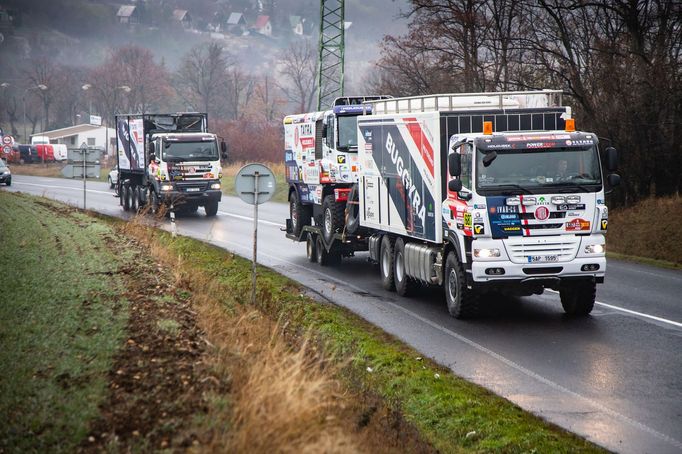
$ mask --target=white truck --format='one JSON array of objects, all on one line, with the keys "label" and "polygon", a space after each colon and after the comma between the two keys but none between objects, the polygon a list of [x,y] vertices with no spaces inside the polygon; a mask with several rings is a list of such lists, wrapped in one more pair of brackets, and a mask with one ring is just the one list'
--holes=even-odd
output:
[{"label": "white truck", "polygon": [[[152,213],[157,213],[163,204],[178,211],[194,212],[203,205],[207,216],[215,216],[222,196],[221,185],[222,172],[217,136],[207,131],[207,115],[203,113],[170,113],[166,114],[132,114],[116,116],[118,180],[115,188],[124,211],[137,211],[148,205]],[[220,142],[221,149],[226,148],[226,143]]]},{"label": "white truck", "polygon": [[600,152],[596,134],[576,131],[570,107],[562,105],[562,91],[556,90],[433,95],[416,97],[365,100],[358,109],[356,138],[343,150],[334,138],[338,128],[331,134],[319,120],[329,117],[329,112],[289,116],[284,119],[287,176],[290,186],[291,218],[286,221],[288,238],[307,242],[308,259],[325,265],[365,249],[371,261],[378,263],[383,286],[404,296],[424,285],[442,285],[450,315],[460,318],[476,315],[480,294],[492,291],[522,295],[540,294],[548,287],[559,291],[564,310],[571,315],[588,315],[594,306],[596,283],[602,283],[606,272],[605,235],[609,223],[604,191],[619,184],[620,176],[612,172],[605,179],[601,161],[610,173],[617,169],[617,152],[611,146]]}]

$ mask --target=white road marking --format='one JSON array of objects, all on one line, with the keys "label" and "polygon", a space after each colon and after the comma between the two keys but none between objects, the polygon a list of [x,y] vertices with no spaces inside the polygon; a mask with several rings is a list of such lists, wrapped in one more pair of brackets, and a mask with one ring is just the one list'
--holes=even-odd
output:
[{"label": "white road marking", "polygon": [[[253,221],[253,217],[250,217],[227,212],[223,211],[219,211],[218,213],[228,216],[237,218],[239,219]],[[259,224],[262,223],[266,225],[270,225],[278,227],[286,227],[282,224],[281,224],[270,221],[259,219],[258,222]]]},{"label": "white road marking", "polygon": [[[644,424],[607,407],[600,403],[567,388],[495,352],[472,340],[453,331],[393,302],[382,300],[381,304],[386,304],[403,313],[432,327],[437,330],[442,332],[497,360],[521,373],[542,383],[557,391],[564,393],[579,399],[597,409],[619,420],[644,431],[682,450],[682,442],[672,437],[662,433]],[[313,268],[309,268],[266,253],[260,253],[259,255],[303,271],[307,273],[314,273],[336,283],[363,293],[368,293],[366,289],[361,288]],[[216,242],[228,244],[239,249],[248,250],[243,244],[222,240],[216,240]],[[248,254],[242,257],[248,258]]]},{"label": "white road marking", "polygon": [[[595,301],[595,304],[618,311],[641,317],[672,325],[679,328],[682,328],[682,323],[659,317],[635,311],[617,306],[597,301]],[[555,290],[551,289],[546,289],[546,291],[553,293],[559,294],[559,292]]]},{"label": "white road marking", "polygon": [[[43,188],[62,189],[68,189],[78,191],[82,191],[82,188],[80,188],[65,186],[50,185],[42,184],[36,184],[18,181],[13,181],[13,184],[24,185],[34,186]],[[113,196],[113,192],[102,191],[90,189],[86,189],[87,192],[97,193],[104,194],[109,194]]]}]

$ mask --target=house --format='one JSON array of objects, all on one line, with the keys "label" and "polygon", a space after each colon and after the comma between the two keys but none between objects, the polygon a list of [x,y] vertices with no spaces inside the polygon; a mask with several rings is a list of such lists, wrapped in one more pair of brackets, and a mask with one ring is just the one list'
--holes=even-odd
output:
[{"label": "house", "polygon": [[128,25],[137,24],[140,22],[140,13],[138,8],[134,5],[121,5],[117,13],[117,16],[119,23]]},{"label": "house", "polygon": [[96,147],[104,149],[105,143],[109,142],[108,155],[115,149],[115,129],[91,124],[81,124],[73,126],[37,133],[30,136],[47,136],[52,144],[66,144],[68,148],[79,148],[84,142],[89,147]]},{"label": "house", "polygon": [[293,16],[289,16],[289,21],[292,32],[296,35],[302,36],[304,31],[303,24],[304,20],[299,16],[295,16],[291,15]]},{"label": "house", "polygon": [[227,31],[233,34],[241,35],[245,31],[247,23],[245,18],[243,14],[241,13],[232,12],[227,20]]},{"label": "house", "polygon": [[263,15],[257,16],[257,18],[252,28],[254,31],[258,33],[268,37],[272,36],[272,25],[269,16]]},{"label": "house", "polygon": [[187,10],[175,9],[172,15],[174,21],[179,23],[185,28],[191,28],[192,23],[192,19],[190,15]]}]

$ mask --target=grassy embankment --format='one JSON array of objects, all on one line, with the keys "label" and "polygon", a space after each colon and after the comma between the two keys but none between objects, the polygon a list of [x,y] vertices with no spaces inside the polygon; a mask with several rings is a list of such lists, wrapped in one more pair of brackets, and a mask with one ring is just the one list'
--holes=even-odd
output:
[{"label": "grassy embankment", "polygon": [[677,196],[658,198],[651,198],[644,200],[629,208],[611,210],[609,217],[609,229],[607,235],[607,250],[610,257],[633,260],[654,265],[675,268],[682,268],[682,197]]},{"label": "grassy embankment", "polygon": [[[70,450],[77,445],[111,449],[179,447],[172,435],[185,427],[194,434],[190,441],[199,449],[241,452],[279,449],[358,452],[416,451],[471,452],[552,452],[599,451],[595,446],[524,412],[503,399],[458,378],[344,309],[309,299],[298,285],[266,269],[260,269],[257,308],[249,305],[249,263],[228,252],[188,238],[171,239],[169,235],[134,223],[94,220],[60,204],[45,211],[30,197],[0,193],[0,216],[4,249],[0,252],[3,268],[17,271],[8,285],[9,303],[4,306],[1,328],[3,345],[12,346],[0,355],[3,374],[0,384],[0,416],[14,424],[0,428],[7,450]],[[124,240],[123,249],[140,261],[152,257],[143,269],[122,269],[108,249],[114,231]],[[143,286],[125,291],[132,304],[126,326],[126,304],[112,296],[136,282],[122,276],[142,274]],[[158,375],[160,349],[179,344],[177,356],[163,362]],[[196,395],[206,399],[183,413],[171,405],[189,400]],[[176,319],[168,320],[168,313],[185,301],[189,304]],[[189,358],[198,368],[172,373]],[[155,288],[157,293],[141,303],[136,295]],[[183,331],[201,333],[180,343]],[[153,342],[145,336],[158,330],[162,337]],[[203,338],[204,352],[190,349]],[[158,312],[155,323],[140,323]],[[181,414],[169,423],[167,412]],[[71,292],[54,298],[55,289]],[[177,383],[169,390],[158,384]],[[55,207],[68,214],[55,216]]]}]

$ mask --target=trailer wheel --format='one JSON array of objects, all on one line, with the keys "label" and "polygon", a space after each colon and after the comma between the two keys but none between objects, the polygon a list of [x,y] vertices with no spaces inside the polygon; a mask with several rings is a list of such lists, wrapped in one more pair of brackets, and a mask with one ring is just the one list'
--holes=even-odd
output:
[{"label": "trailer wheel", "polygon": [[290,209],[290,215],[292,230],[292,235],[299,236],[304,226],[311,224],[311,206],[305,206],[302,204],[296,191],[292,191],[289,197]]},{"label": "trailer wheel", "polygon": [[329,263],[329,256],[326,250],[322,241],[322,237],[318,234],[315,241],[316,261],[322,266],[327,266]]},{"label": "trailer wheel", "polygon": [[382,283],[383,288],[387,290],[395,290],[394,271],[394,239],[388,235],[384,235],[382,239],[380,248],[379,265]]},{"label": "trailer wheel", "polygon": [[218,202],[214,200],[214,201],[207,202],[205,206],[204,205],[205,212],[207,217],[212,217],[216,215],[218,210]]},{"label": "trailer wheel", "polygon": [[359,189],[357,184],[354,184],[352,187],[348,197],[348,201],[345,209],[346,229],[348,233],[352,234],[356,233],[359,229]]},{"label": "trailer wheel", "polygon": [[316,239],[314,234],[308,233],[306,241],[306,252],[308,260],[313,263],[317,261],[317,256]]},{"label": "trailer wheel", "polygon": [[478,297],[475,292],[467,288],[465,272],[455,252],[451,251],[446,258],[445,271],[444,287],[447,305],[449,313],[454,317],[460,319],[474,316],[478,311]]},{"label": "trailer wheel", "polygon": [[122,185],[121,186],[121,195],[120,195],[123,205],[124,212],[125,211],[129,211],[130,209],[129,189],[128,185],[124,184]]},{"label": "trailer wheel", "polygon": [[568,315],[575,316],[585,316],[591,313],[594,306],[596,295],[596,282],[592,281],[575,281],[563,283],[560,288],[560,298],[564,310]]},{"label": "trailer wheel", "polygon": [[413,293],[417,285],[417,282],[406,274],[405,257],[405,243],[402,238],[398,238],[395,243],[394,250],[394,279],[396,292],[401,296],[407,296]]},{"label": "trailer wheel", "polygon": [[337,230],[341,229],[343,227],[344,213],[344,206],[342,203],[336,202],[333,195],[329,195],[324,197],[322,206],[323,214],[322,232],[326,241],[330,242]]},{"label": "trailer wheel", "polygon": [[157,215],[159,213],[160,205],[159,197],[153,187],[149,186],[148,188],[147,199],[150,207],[150,211],[153,215]]}]

